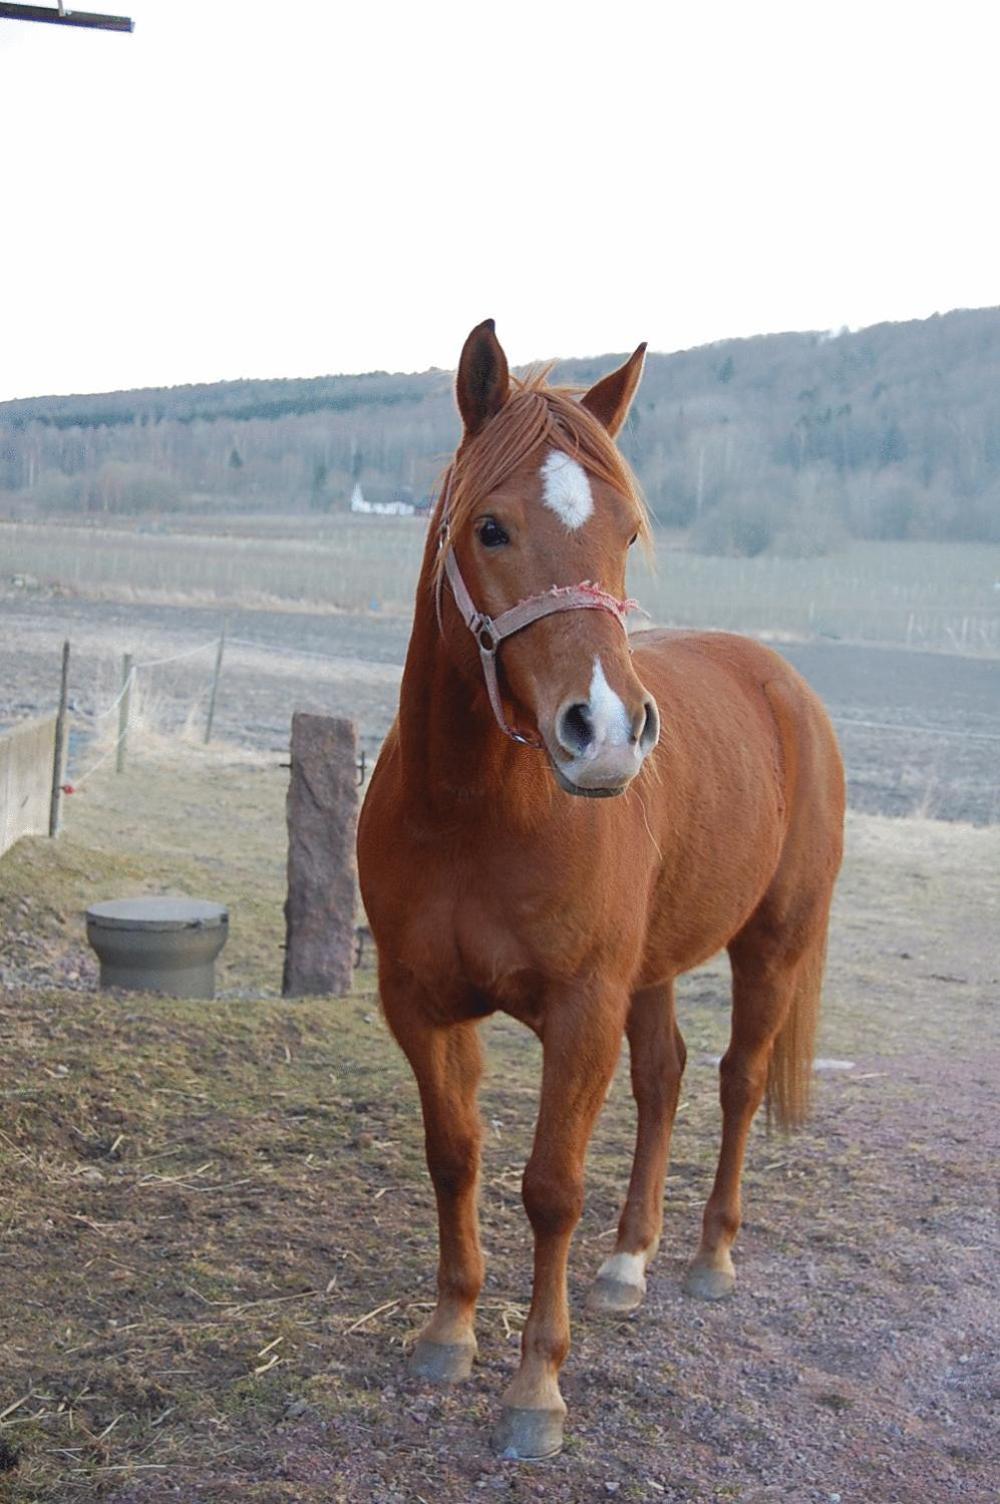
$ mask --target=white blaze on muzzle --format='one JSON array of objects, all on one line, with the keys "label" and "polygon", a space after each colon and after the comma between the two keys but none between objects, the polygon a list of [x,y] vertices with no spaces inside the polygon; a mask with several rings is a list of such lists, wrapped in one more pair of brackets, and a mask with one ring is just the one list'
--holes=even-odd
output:
[{"label": "white blaze on muzzle", "polygon": [[618,746],[625,745],[633,740],[629,718],[624,703],[620,697],[609,685],[599,656],[595,656],[593,672],[589,692],[589,708],[595,746],[599,747],[603,745]]}]

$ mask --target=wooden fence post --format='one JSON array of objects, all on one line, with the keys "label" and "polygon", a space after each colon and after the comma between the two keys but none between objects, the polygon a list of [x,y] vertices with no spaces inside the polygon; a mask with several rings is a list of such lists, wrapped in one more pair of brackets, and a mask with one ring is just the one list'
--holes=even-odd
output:
[{"label": "wooden fence post", "polygon": [[289,838],[285,957],[282,990],[284,995],[345,995],[351,988],[353,964],[356,892],[355,838],[358,807],[357,762],[357,731],[354,722],[298,712],[293,715],[291,741],[291,774],[286,806]]},{"label": "wooden fence post", "polygon": [[130,715],[133,667],[132,653],[124,653],[122,664],[122,687],[119,705],[119,723],[116,762],[116,771],[119,775],[125,770],[126,744]]},{"label": "wooden fence post", "polygon": [[67,639],[63,644],[60,693],[55,732],[49,826],[49,835],[51,839],[58,835],[61,826],[62,786],[65,780],[66,755],[67,745],[66,728],[68,689],[68,674],[70,651],[70,643]]},{"label": "wooden fence post", "polygon": [[219,682],[226,637],[226,624],[224,620],[218,645],[209,702],[204,735],[204,744],[208,744],[211,737]]}]

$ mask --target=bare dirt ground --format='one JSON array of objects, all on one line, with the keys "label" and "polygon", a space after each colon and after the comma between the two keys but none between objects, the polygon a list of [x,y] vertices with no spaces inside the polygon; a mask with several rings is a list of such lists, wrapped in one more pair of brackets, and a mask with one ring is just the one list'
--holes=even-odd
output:
[{"label": "bare dirt ground", "polygon": [[[847,763],[852,807],[874,813],[927,816],[982,824],[1000,821],[1000,660],[818,641],[775,644],[819,692],[834,718]],[[71,772],[77,773],[91,761],[87,744],[101,726],[93,717],[115,698],[121,653],[131,650],[139,660],[159,658],[206,645],[206,651],[139,674],[147,718],[164,731],[203,726],[213,659],[211,645],[224,619],[218,609],[189,605],[114,604],[41,591],[31,598],[0,585],[0,637],[5,651],[0,686],[0,723],[54,708],[63,637],[73,642],[71,686],[77,712]],[[355,718],[368,754],[375,754],[394,713],[410,622],[406,616],[286,610],[232,610],[216,723],[220,737],[262,750],[286,747],[291,710],[303,708]]]},{"label": "bare dirt ground", "polygon": [[[482,1222],[489,1261],[480,1325],[481,1360],[466,1387],[437,1393],[407,1377],[404,1353],[432,1298],[436,1234],[414,1086],[379,1017],[368,963],[350,1000],[279,1001],[284,778],[276,759],[141,745],[122,778],[100,771],[68,805],[65,837],[23,841],[0,861],[0,1493],[3,1504],[227,1504],[464,1504],[477,1499],[852,1504],[994,1500],[1000,1485],[997,1439],[996,1028],[1000,830],[853,814],[836,912],[813,1118],[793,1139],[753,1132],[736,1296],[719,1306],[691,1301],[678,1288],[714,1165],[718,1127],[715,1058],[725,1045],[726,971],[718,962],[685,980],[680,1013],[691,1056],[677,1127],[664,1242],[644,1309],[625,1322],[598,1322],[583,1314],[583,1293],[609,1245],[627,1174],[633,1122],[625,1062],[597,1130],[589,1162],[588,1201],[570,1262],[575,1344],[563,1376],[570,1417],[565,1453],[534,1468],[497,1461],[488,1440],[530,1293],[530,1242],[518,1185],[533,1126],[539,1059],[534,1039],[505,1020],[490,1023]],[[231,905],[232,933],[213,1005],[101,993],[83,935],[83,906],[104,895],[167,890],[218,896]]]}]

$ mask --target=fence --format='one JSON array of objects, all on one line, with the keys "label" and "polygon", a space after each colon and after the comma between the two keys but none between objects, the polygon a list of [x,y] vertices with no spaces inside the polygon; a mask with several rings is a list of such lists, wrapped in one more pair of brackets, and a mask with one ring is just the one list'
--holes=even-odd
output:
[{"label": "fence", "polygon": [[52,715],[27,721],[0,735],[0,856],[23,835],[49,833],[52,799],[53,770],[56,753],[57,716]]},{"label": "fence", "polygon": [[[295,642],[277,642],[228,634],[224,619],[217,635],[164,656],[123,655],[116,690],[102,678],[107,699],[101,708],[88,707],[93,690],[72,706],[75,724],[68,782],[64,771],[53,783],[52,834],[58,829],[59,798],[84,788],[95,773],[111,764],[119,773],[125,770],[131,730],[143,729],[161,737],[183,727],[184,736],[211,741],[225,654],[232,649],[245,684],[247,672],[262,673],[260,655],[274,656],[276,677],[282,677],[281,659],[304,660],[319,671],[326,666],[340,671],[356,658],[318,651]],[[900,751],[886,755],[886,767],[895,769],[890,804],[896,811],[901,791],[910,788],[927,758],[927,739],[945,748],[926,777],[940,785],[942,758],[957,769],[952,781],[954,797],[944,818],[979,820],[985,807],[987,820],[996,821],[995,771],[989,761],[1000,742],[1000,732],[988,714],[958,715],[957,724],[948,724],[949,716],[930,717],[930,723],[906,710],[900,720],[884,720],[870,699],[872,714],[834,712],[833,720],[840,735],[853,736],[859,764],[849,770],[862,786],[871,782],[871,749],[857,740],[857,733],[877,732],[897,740]],[[229,725],[240,741],[260,746],[260,733],[269,735],[268,751],[283,751],[284,726],[246,721],[237,700],[237,726]],[[184,681],[197,659],[199,685],[194,702],[179,690],[179,681],[168,675],[165,700],[152,676],[166,666],[185,664]],[[381,737],[377,730],[360,730],[359,774],[362,785],[377,755]],[[368,663],[387,687],[388,662],[381,657]],[[986,806],[969,793],[978,780],[989,789]],[[64,646],[62,704],[66,703],[66,670],[69,646]],[[358,704],[349,699],[338,711],[358,716]],[[7,846],[29,827],[24,825],[4,836]],[[36,806],[32,830],[45,828]],[[40,756],[37,766],[52,765],[47,755]],[[916,737],[920,739],[920,751],[911,751]],[[222,691],[222,704],[233,700]],[[139,753],[150,744],[138,741]],[[165,718],[160,707],[171,705]],[[302,674],[301,664],[291,672]]]}]

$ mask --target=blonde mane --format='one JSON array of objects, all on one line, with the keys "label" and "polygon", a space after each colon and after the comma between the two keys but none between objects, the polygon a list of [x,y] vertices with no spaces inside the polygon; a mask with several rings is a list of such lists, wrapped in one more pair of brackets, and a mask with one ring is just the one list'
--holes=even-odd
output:
[{"label": "blonde mane", "polygon": [[[605,428],[578,400],[579,388],[548,385],[549,366],[520,378],[511,377],[513,393],[501,410],[473,437],[463,442],[447,473],[435,516],[440,524],[445,504],[451,532],[460,531],[470,520],[476,508],[542,445],[565,452],[589,473],[631,499],[636,509],[639,535],[647,549],[651,542],[650,516],[636,480]],[[443,553],[438,553],[435,574],[443,568]]]}]

